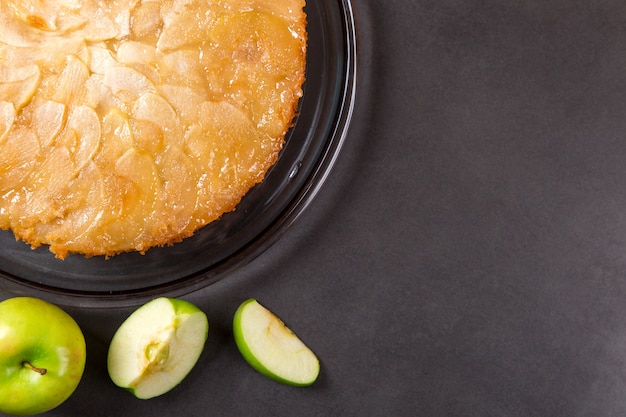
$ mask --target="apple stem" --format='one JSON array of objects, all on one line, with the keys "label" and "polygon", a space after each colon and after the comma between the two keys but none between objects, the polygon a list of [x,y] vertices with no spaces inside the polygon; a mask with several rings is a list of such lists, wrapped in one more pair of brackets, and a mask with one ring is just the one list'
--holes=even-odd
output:
[{"label": "apple stem", "polygon": [[45,375],[47,373],[47,369],[43,368],[38,368],[26,361],[25,361],[21,363],[23,364],[22,365],[28,369],[29,369],[38,373],[41,375]]}]

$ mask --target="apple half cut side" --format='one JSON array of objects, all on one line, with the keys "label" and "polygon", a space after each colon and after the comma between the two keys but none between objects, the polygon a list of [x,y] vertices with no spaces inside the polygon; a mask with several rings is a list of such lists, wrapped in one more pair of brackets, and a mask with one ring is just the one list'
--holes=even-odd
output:
[{"label": "apple half cut side", "polygon": [[254,299],[248,299],[241,304],[234,315],[233,326],[234,339],[239,350],[248,363],[260,373],[276,381],[293,386],[307,386],[313,384],[319,375],[320,369],[319,361],[315,354],[274,314]]},{"label": "apple half cut side", "polygon": [[196,364],[204,348],[208,335],[209,324],[206,315],[196,306],[183,300],[161,297],[148,302],[133,312],[122,324],[113,337],[109,348],[107,364],[110,377],[117,386],[124,388],[140,399],[148,399],[167,393],[182,382]]}]

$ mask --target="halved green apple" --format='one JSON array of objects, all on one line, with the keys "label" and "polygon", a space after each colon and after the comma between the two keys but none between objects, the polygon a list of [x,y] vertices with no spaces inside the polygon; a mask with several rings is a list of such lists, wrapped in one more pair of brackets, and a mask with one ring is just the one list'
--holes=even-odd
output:
[{"label": "halved green apple", "polygon": [[184,300],[161,297],[148,302],[136,310],[124,321],[115,334],[110,345],[108,355],[108,371],[113,383],[128,390],[139,399],[148,399],[165,394],[179,384],[189,373],[198,361],[208,337],[208,321],[206,315],[198,307]]},{"label": "halved green apple", "polygon": [[299,386],[307,386],[315,382],[319,374],[320,366],[318,358],[278,317],[259,303],[254,299],[248,299],[241,304],[235,314],[233,322],[234,339],[239,350],[248,363],[260,373],[276,381],[290,385]]}]

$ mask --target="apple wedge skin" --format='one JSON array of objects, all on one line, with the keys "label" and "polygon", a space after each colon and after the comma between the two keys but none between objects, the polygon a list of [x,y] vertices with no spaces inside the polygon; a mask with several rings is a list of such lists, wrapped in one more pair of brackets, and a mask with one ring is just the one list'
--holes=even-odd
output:
[{"label": "apple wedge skin", "polygon": [[[233,320],[233,335],[238,349],[244,358],[256,371],[274,381],[291,386],[304,387],[312,385],[317,379],[319,375],[320,367],[319,361],[313,352],[301,342],[293,332],[273,313],[263,306],[254,298],[250,298],[242,303],[236,311]],[[274,326],[295,342],[300,345],[299,349],[307,355],[308,371],[305,376],[301,375],[297,378],[289,377],[282,375],[275,369],[271,369],[259,359],[258,355],[254,353],[248,342],[244,322],[246,320],[245,313],[248,308],[252,308],[265,316],[268,326],[267,332],[270,326]],[[287,355],[294,352],[283,352]]]},{"label": "apple wedge skin", "polygon": [[179,299],[160,297],[149,302],[138,308],[123,322],[114,335],[109,347],[107,366],[110,378],[118,386],[133,394],[137,398],[146,400],[167,393],[180,384],[191,371],[197,362],[204,348],[208,335],[209,324],[205,313],[192,303]]},{"label": "apple wedge skin", "polygon": [[[59,406],[73,394],[82,379],[86,361],[86,343],[81,329],[74,319],[60,307],[40,299],[29,297],[16,297],[0,302],[0,372],[3,376],[0,380],[0,413],[15,415],[31,415],[43,413]],[[46,371],[43,375],[26,367],[26,363]]]}]

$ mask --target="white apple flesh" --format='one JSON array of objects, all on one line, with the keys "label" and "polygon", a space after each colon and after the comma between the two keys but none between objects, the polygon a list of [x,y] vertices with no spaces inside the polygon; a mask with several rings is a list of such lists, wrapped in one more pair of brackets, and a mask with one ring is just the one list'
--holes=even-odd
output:
[{"label": "white apple flesh", "polygon": [[241,304],[235,314],[233,325],[233,330],[235,341],[241,353],[251,366],[264,375],[272,379],[289,385],[300,386],[310,385],[317,379],[320,369],[319,361],[315,354],[275,315],[255,300],[249,299]]},{"label": "white apple flesh", "polygon": [[186,301],[168,298],[157,298],[137,309],[124,321],[113,337],[108,351],[108,369],[110,377],[115,384],[128,390],[139,399],[148,399],[165,394],[181,383],[198,361],[208,337],[208,321],[206,315],[194,305]]}]

